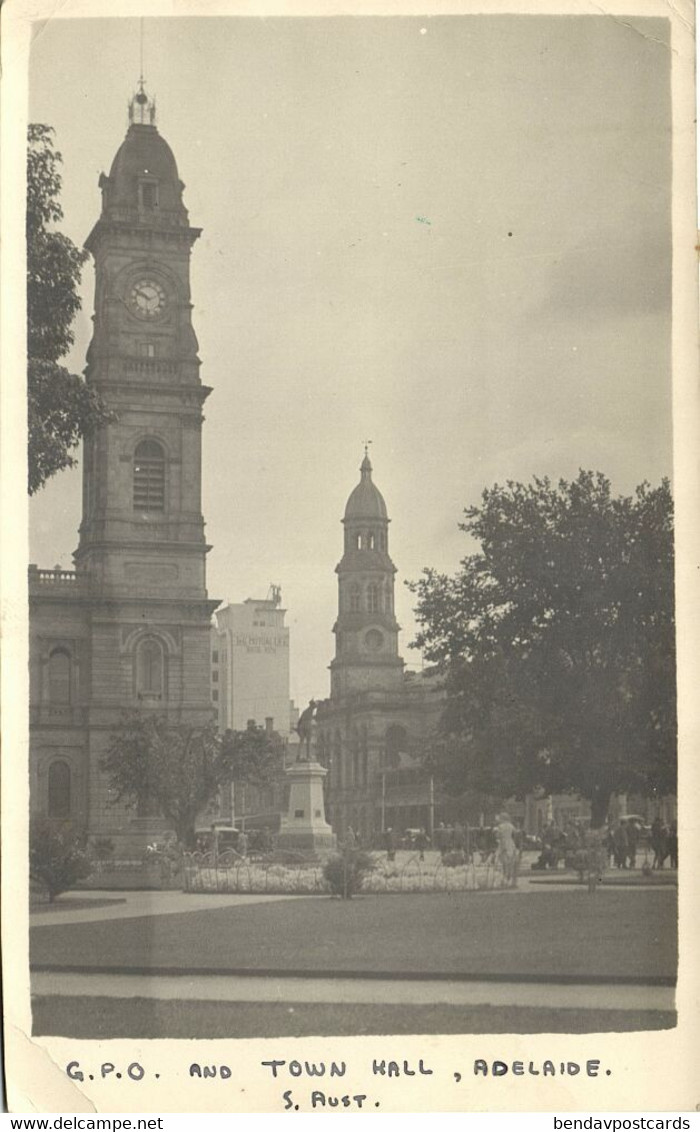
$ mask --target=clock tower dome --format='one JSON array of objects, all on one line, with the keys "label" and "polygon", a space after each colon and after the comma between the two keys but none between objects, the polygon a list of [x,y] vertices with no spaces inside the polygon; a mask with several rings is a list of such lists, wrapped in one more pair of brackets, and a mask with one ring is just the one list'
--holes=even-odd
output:
[{"label": "clock tower dome", "polygon": [[398,625],[394,613],[394,578],[396,569],[389,556],[388,539],[389,520],[384,498],[372,480],[372,465],[366,448],[361,467],[361,478],[348,499],[343,520],[344,532],[344,554],[336,569],[338,577],[338,615],[334,628],[336,652],[331,665],[331,700],[358,692],[395,690],[402,686],[403,662],[398,653]]}]

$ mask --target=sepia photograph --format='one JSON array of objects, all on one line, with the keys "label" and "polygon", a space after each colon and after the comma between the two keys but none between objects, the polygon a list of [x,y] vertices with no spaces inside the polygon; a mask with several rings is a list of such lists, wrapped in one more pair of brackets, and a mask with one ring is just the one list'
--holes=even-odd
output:
[{"label": "sepia photograph", "polygon": [[247,1039],[382,1035],[593,1035],[675,1030],[677,1019],[679,845],[672,387],[672,22],[664,17],[480,14],[56,18],[32,24],[29,54],[26,213],[29,554],[29,922],[32,1036],[77,1039]]}]

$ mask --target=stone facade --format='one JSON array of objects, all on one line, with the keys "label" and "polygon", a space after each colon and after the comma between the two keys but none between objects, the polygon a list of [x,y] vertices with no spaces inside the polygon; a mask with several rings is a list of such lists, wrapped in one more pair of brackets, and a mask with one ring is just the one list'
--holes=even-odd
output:
[{"label": "stone facade", "polygon": [[212,717],[210,682],[210,621],[218,602],[208,599],[205,576],[206,545],[201,504],[201,456],[202,406],[210,390],[201,382],[189,282],[190,253],[201,230],[190,227],[174,156],[154,124],[153,108],[142,91],[132,100],[131,123],[108,176],[101,175],[102,212],[86,243],[95,261],[94,330],[85,372],[88,386],[97,390],[116,416],[84,443],[82,520],[73,571],[30,568],[30,681],[32,805],[35,811],[76,820],[93,836],[109,836],[121,852],[136,848],[159,831],[159,819],[112,804],[101,765],[112,731],[126,709],[152,710],[176,720],[201,722]]},{"label": "stone facade", "polygon": [[370,460],[366,453],[360,469],[362,478],[349,497],[343,521],[344,533],[343,557],[335,570],[338,576],[338,616],[333,630],[337,647],[331,665],[331,696],[317,707],[319,761],[330,769],[326,785],[326,811],[336,833],[343,838],[349,825],[364,841],[374,841],[388,828],[401,829],[432,825],[441,799],[435,799],[430,778],[420,763],[436,733],[445,695],[436,677],[405,673],[398,646],[399,627],[394,614],[395,567],[389,555],[389,519],[385,502],[373,480]]}]

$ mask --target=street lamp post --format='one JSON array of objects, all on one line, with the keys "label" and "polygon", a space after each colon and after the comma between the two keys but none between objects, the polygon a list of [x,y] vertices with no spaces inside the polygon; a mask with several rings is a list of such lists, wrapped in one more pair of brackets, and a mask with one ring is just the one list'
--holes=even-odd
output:
[{"label": "street lamp post", "polygon": [[381,831],[383,835],[385,831],[385,820],[386,798],[386,771],[382,769],[382,782],[381,805]]}]

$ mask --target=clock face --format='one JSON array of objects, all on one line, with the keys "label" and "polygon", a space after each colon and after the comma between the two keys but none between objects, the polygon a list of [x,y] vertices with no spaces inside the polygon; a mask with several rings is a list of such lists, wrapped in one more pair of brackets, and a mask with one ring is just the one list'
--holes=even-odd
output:
[{"label": "clock face", "polygon": [[142,319],[154,319],[164,312],[166,305],[166,296],[164,288],[153,279],[143,279],[136,282],[132,287],[129,294],[129,304],[133,313]]},{"label": "clock face", "polygon": [[365,635],[365,645],[367,649],[373,652],[379,651],[382,647],[384,639],[383,634],[377,629],[369,629]]}]

